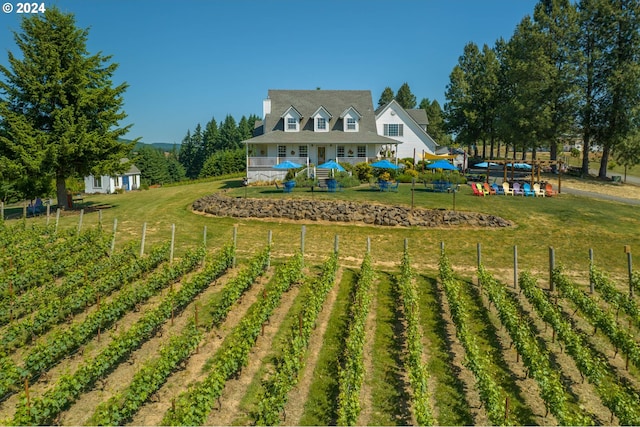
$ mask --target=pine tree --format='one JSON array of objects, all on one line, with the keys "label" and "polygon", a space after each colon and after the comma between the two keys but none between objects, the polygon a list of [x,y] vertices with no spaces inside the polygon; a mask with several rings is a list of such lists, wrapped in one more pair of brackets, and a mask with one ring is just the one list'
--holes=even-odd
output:
[{"label": "pine tree", "polygon": [[220,144],[217,150],[233,150],[240,147],[240,135],[235,120],[231,115],[227,115],[223,123],[220,128]]},{"label": "pine tree", "polygon": [[66,178],[80,177],[95,173],[123,172],[127,166],[119,161],[130,152],[135,142],[128,144],[118,139],[127,133],[129,126],[118,127],[119,122],[127,116],[122,110],[124,93],[127,87],[125,83],[112,87],[112,78],[118,64],[110,63],[111,57],[100,54],[91,55],[87,50],[88,29],[77,29],[73,14],[64,14],[53,6],[42,14],[29,16],[21,21],[21,33],[14,32],[14,39],[22,54],[18,55],[8,52],[9,68],[0,65],[0,71],[6,78],[0,82],[0,163],[2,169],[0,179],[9,181],[23,179],[21,185],[35,187],[50,179],[55,179],[58,204],[64,208],[67,197]]},{"label": "pine tree", "polygon": [[205,129],[203,133],[203,149],[204,151],[203,156],[205,160],[215,153],[216,150],[219,143],[219,139],[220,137],[218,128],[217,123],[213,116],[212,119],[205,125]]},{"label": "pine tree", "polygon": [[416,96],[412,94],[410,89],[408,83],[405,82],[399,89],[394,99],[405,109],[413,109],[417,104]]},{"label": "pine tree", "polygon": [[395,96],[393,91],[390,87],[386,87],[383,91],[380,98],[378,102],[378,106],[382,106],[393,100]]}]

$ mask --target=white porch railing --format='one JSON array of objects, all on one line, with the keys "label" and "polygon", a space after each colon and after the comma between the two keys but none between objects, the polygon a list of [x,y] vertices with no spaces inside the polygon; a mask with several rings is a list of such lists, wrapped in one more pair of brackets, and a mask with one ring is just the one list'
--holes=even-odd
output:
[{"label": "white porch railing", "polygon": [[247,163],[248,167],[258,167],[256,168],[265,167],[272,167],[286,160],[298,163],[304,166],[308,166],[308,157],[247,157]]},{"label": "white porch railing", "polygon": [[338,163],[356,165],[354,164],[366,162],[367,163],[371,163],[377,161],[378,159],[374,157],[373,158],[361,157],[338,157],[336,160]]}]

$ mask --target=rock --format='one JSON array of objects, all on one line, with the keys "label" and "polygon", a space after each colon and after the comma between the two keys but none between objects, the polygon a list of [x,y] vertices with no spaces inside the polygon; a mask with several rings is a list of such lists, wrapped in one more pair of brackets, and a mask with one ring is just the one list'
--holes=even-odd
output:
[{"label": "rock", "polygon": [[218,216],[224,216],[246,218],[281,218],[304,221],[360,222],[362,223],[389,226],[451,227],[455,226],[486,227],[511,227],[513,223],[497,216],[470,212],[463,212],[415,208],[411,210],[403,206],[392,206],[336,200],[332,201],[299,200],[285,199],[276,200],[272,199],[258,199],[232,198],[218,193],[193,201],[192,210]]}]

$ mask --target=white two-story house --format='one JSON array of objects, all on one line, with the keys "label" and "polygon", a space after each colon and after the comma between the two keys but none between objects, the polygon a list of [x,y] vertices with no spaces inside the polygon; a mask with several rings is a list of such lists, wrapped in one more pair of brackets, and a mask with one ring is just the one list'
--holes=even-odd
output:
[{"label": "white two-story house", "polygon": [[[426,155],[432,155],[436,153],[438,145],[427,132],[428,119],[425,109],[411,109],[405,110],[395,99],[376,109],[376,122],[378,134],[391,138],[401,143],[393,154],[396,158],[413,158],[417,160],[422,159]],[[393,147],[385,147],[385,151],[393,150]]]},{"label": "white two-story house", "polygon": [[268,90],[268,96],[263,102],[263,120],[257,123],[253,138],[243,141],[246,146],[247,158],[247,182],[268,181],[285,178],[286,170],[273,169],[275,165],[285,160],[289,160],[308,167],[311,172],[314,166],[335,158],[339,163],[373,162],[384,156],[383,147],[392,146],[396,147],[403,142],[379,135],[376,124],[376,116],[370,91],[362,90]]}]

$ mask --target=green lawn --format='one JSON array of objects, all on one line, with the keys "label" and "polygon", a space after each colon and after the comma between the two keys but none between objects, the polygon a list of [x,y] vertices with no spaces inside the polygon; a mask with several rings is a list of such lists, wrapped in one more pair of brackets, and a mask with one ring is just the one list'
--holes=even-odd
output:
[{"label": "green lawn", "polygon": [[[555,247],[556,260],[584,279],[587,274],[589,248],[594,248],[596,263],[619,276],[626,275],[627,263],[623,245],[640,248],[640,217],[638,207],[565,194],[552,198],[496,197],[474,197],[469,187],[464,185],[455,196],[455,210],[494,214],[513,221],[516,226],[502,229],[474,229],[465,227],[432,229],[371,226],[331,223],[306,223],[305,254],[310,263],[320,263],[333,250],[335,235],[339,236],[341,262],[357,267],[366,248],[367,237],[371,239],[372,256],[375,263],[395,266],[399,261],[404,239],[408,237],[413,261],[424,268],[436,268],[440,242],[444,242],[454,267],[458,269],[471,269],[476,263],[477,244],[481,243],[483,263],[508,279],[513,261],[513,247],[517,244],[520,268],[541,272],[548,271],[548,247]],[[84,202],[83,227],[98,225],[97,206],[102,206],[102,223],[105,230],[111,230],[117,217],[117,246],[129,240],[141,238],[143,223],[147,223],[147,246],[170,239],[172,223],[176,225],[176,255],[203,240],[203,228],[207,226],[207,242],[212,248],[232,239],[233,229],[237,227],[238,257],[248,257],[265,245],[269,231],[273,233],[274,254],[275,258],[291,255],[299,246],[302,224],[290,221],[207,217],[191,213],[190,204],[199,197],[222,190],[231,197],[253,197],[327,199],[345,199],[412,206],[412,196],[415,207],[438,209],[453,209],[454,194],[428,192],[418,184],[412,194],[411,184],[401,184],[398,192],[384,193],[372,190],[366,185],[336,193],[312,192],[307,188],[297,188],[288,195],[272,187],[242,187],[240,178],[111,195],[88,195]],[[60,227],[77,227],[80,216],[78,210],[61,216]],[[27,221],[45,222],[44,216]]]}]

